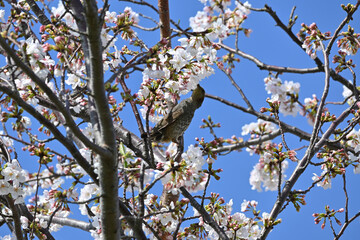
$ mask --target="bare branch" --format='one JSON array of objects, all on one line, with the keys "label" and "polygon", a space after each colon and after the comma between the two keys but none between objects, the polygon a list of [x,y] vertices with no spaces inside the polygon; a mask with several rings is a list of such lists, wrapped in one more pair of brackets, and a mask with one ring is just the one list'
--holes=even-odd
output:
[{"label": "bare branch", "polygon": [[[158,5],[160,21],[160,39],[167,39],[169,38],[171,34],[170,25],[169,6],[169,1],[167,0],[158,0]],[[168,44],[169,48],[171,46],[171,42],[169,40]]]},{"label": "bare branch", "polygon": [[211,149],[212,152],[217,153],[224,152],[228,152],[240,149],[251,146],[257,145],[262,143],[273,139],[281,135],[281,131],[279,130],[277,130],[267,135],[262,136],[258,138],[234,144],[224,146],[213,149]]},{"label": "bare branch", "polygon": [[[61,217],[57,217],[55,216],[51,218],[51,223],[56,224],[58,224],[62,226],[67,226],[80,229],[88,232],[91,230],[95,229],[94,226],[90,223],[78,220],[67,218]],[[47,221],[50,221],[50,216],[44,215],[39,215],[37,216],[39,219],[43,219]]]},{"label": "bare branch", "polygon": [[323,70],[322,69],[318,67],[312,68],[307,68],[301,69],[289,67],[283,67],[265,64],[258,59],[251,55],[245,53],[239,50],[236,50],[224,44],[220,43],[219,45],[224,49],[230,52],[240,56],[253,62],[262,70],[274,71],[275,72],[282,73],[286,72],[291,73],[305,74],[312,73],[320,72]]}]

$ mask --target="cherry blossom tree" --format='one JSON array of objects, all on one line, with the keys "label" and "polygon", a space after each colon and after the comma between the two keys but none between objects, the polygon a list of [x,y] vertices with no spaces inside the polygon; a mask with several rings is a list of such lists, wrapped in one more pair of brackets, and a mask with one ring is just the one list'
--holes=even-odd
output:
[{"label": "cherry blossom tree", "polygon": [[[342,208],[334,209],[325,202],[325,212],[313,213],[315,224],[321,224],[321,228],[330,228],[334,239],[340,239],[349,226],[360,214],[349,210],[349,195],[347,189],[349,176],[360,173],[359,156],[359,91],[356,80],[356,66],[352,59],[360,46],[360,35],[353,26],[352,18],[358,14],[359,1],[339,6],[338,12],[344,17],[335,29],[319,29],[316,24],[298,23],[294,6],[288,19],[281,19],[269,5],[253,7],[256,3],[225,0],[201,0],[203,7],[187,23],[172,19],[167,0],[159,0],[157,6],[151,1],[136,0],[104,1],[85,0],[59,1],[9,0],[0,2],[1,49],[0,94],[1,111],[0,212],[1,229],[10,229],[1,239],[55,239],[53,233],[66,226],[83,230],[96,239],[265,239],[282,224],[281,213],[291,208],[301,212],[307,195],[318,187],[329,189],[334,179],[342,180],[342,193],[346,199]],[[226,76],[241,97],[244,104],[228,100],[226,96],[212,95],[210,89],[205,89],[207,99],[217,102],[247,116],[254,116],[258,120],[241,126],[232,126],[234,135],[230,137],[222,136],[221,125],[210,116],[204,119],[200,127],[209,131],[209,137],[198,137],[185,146],[182,140],[169,144],[154,141],[150,136],[152,127],[171,111],[180,99],[215,75]],[[242,51],[238,41],[243,38],[251,38],[251,32],[260,26],[243,27],[252,12],[269,15],[290,41],[314,62],[312,68],[303,68],[266,64],[260,60],[261,56],[254,56]],[[271,209],[262,209],[256,200],[224,200],[220,188],[217,194],[208,190],[212,182],[221,180],[223,154],[243,150],[259,159],[248,176],[251,189],[259,191],[274,191],[276,198]],[[257,109],[239,82],[235,73],[241,64],[240,58],[252,62],[264,73],[265,94],[269,97]],[[279,78],[283,74],[322,74],[322,95],[301,96],[301,83]],[[342,85],[342,102],[332,102],[328,97],[333,82]],[[311,183],[303,191],[294,185],[304,179],[304,174],[315,169]],[[77,208],[86,222],[68,215]],[[298,123],[306,120],[311,127],[311,131],[303,130]],[[283,120],[286,116],[295,120],[290,125]],[[242,207],[239,212],[233,210],[234,202]],[[293,32],[293,26],[298,26],[301,31]],[[139,12],[133,11],[139,7],[146,10]],[[236,167],[241,171],[241,163]]]}]

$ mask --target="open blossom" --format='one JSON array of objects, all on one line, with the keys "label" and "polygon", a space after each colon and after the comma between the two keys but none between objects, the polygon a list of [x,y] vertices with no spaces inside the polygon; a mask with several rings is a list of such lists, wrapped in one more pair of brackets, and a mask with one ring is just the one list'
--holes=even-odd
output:
[{"label": "open blossom", "polygon": [[[65,8],[62,2],[63,1],[59,1],[58,6],[56,7],[52,7],[51,10],[54,16],[58,18],[62,16],[63,17],[62,20],[64,20],[69,27],[76,30],[78,29],[76,22],[72,16],[72,14],[68,12],[64,15],[65,11]],[[75,35],[76,36],[78,36],[78,33],[74,32],[71,33]]]},{"label": "open blossom", "polygon": [[[94,197],[94,196],[98,196],[100,193],[100,189],[94,184],[87,184],[80,190],[79,201],[86,201]],[[79,207],[80,210],[82,215],[88,215],[88,212],[84,204],[80,204]]]},{"label": "open blossom", "polygon": [[[277,130],[277,126],[273,123],[265,121],[261,119],[257,119],[259,121],[246,124],[242,127],[242,133],[240,134],[244,135],[242,136],[250,134],[251,135],[251,139],[255,139],[258,138],[262,135],[271,133]],[[257,149],[264,149],[267,144],[271,143],[270,139],[269,141],[263,141],[260,145],[247,147],[246,150],[251,155],[252,155],[257,152]]]},{"label": "open blossom", "polygon": [[75,99],[74,104],[73,106],[70,106],[70,109],[72,109],[77,113],[78,113],[83,109],[83,105],[82,104],[84,99],[80,97],[79,97]]},{"label": "open blossom", "polygon": [[13,161],[7,163],[1,172],[1,174],[7,182],[8,181],[13,181],[13,185],[17,185],[17,186],[21,183],[25,182],[27,176],[27,172],[21,168],[17,160],[15,159],[11,160]]},{"label": "open blossom", "polygon": [[[248,8],[252,6],[246,1],[243,5],[235,1],[236,8],[232,10],[230,8],[232,1],[227,0],[221,1],[208,0],[210,1],[202,1],[202,3],[206,5],[208,2],[210,6],[204,6],[203,11],[198,11],[197,14],[189,19],[190,25],[194,32],[202,32],[207,30],[211,30],[211,32],[207,33],[206,37],[213,41],[217,39],[223,40],[223,39],[227,38],[229,34],[240,27],[244,19],[246,19],[248,14],[250,14],[250,9]],[[225,16],[217,16],[214,14],[218,12],[223,12]]]},{"label": "open blossom", "polygon": [[169,62],[173,65],[173,67],[177,70],[175,71],[180,71],[187,63],[188,65],[189,59],[190,61],[192,57],[191,56],[185,49],[181,48],[177,48],[176,50],[170,50],[169,53],[174,56],[172,58]]},{"label": "open blossom", "polygon": [[6,147],[12,147],[14,143],[12,139],[8,137],[4,136],[3,137],[4,133],[3,131],[0,131],[0,135],[2,140]]},{"label": "open blossom", "polygon": [[25,41],[26,45],[26,50],[27,54],[31,55],[33,60],[34,60],[41,57],[41,59],[45,57],[45,53],[43,48],[39,41],[36,39],[34,39],[31,37]]},{"label": "open blossom", "polygon": [[10,193],[11,191],[11,185],[5,180],[0,179],[0,195],[6,195]]},{"label": "open blossom", "polygon": [[95,137],[95,130],[91,123],[87,123],[87,127],[86,128],[82,130],[83,134],[90,139],[92,139],[92,141]]},{"label": "open blossom", "polygon": [[[353,95],[353,92],[345,86],[343,84],[343,90],[342,94],[344,98],[344,99],[348,98],[347,102],[350,106],[351,105],[355,102],[355,97],[351,95]],[[353,97],[350,97],[351,96]]]},{"label": "open blossom", "polygon": [[188,149],[185,153],[182,154],[182,158],[187,162],[188,166],[192,166],[194,170],[201,170],[202,167],[205,163],[205,161],[202,155],[202,152],[200,148],[199,147],[195,147],[192,145],[190,145]]},{"label": "open blossom", "polygon": [[[318,187],[322,187],[324,190],[332,188],[331,187],[331,178],[327,177],[325,177],[323,181],[318,182],[317,185]],[[320,179],[322,177],[320,176],[319,176],[314,173],[314,176],[312,178],[313,181],[316,181]]]},{"label": "open blossom", "polygon": [[308,44],[304,43],[302,46],[302,48],[304,48],[306,52],[311,58],[311,59],[315,59],[317,56],[316,52],[321,50],[321,46],[320,46],[313,42],[314,43]]},{"label": "open blossom", "polygon": [[[149,117],[149,121],[156,124],[157,123],[162,119],[162,116],[158,115],[160,114],[151,113],[150,111]],[[140,112],[144,120],[145,118],[146,120],[146,114],[147,116],[148,107],[146,106],[142,106],[144,107],[140,109]],[[164,111],[163,111],[164,113],[166,112]]]},{"label": "open blossom", "polygon": [[[214,209],[213,218],[219,225],[224,226],[223,229],[226,235],[231,239],[247,239],[252,240],[257,239],[260,235],[263,226],[258,224],[261,222],[255,222],[250,218],[243,213],[236,212],[232,214],[233,206],[232,208],[233,202],[231,199],[223,208],[218,209]],[[217,233],[211,226],[204,222],[200,223],[204,227],[208,234],[206,239],[220,239]],[[243,201],[249,203],[254,203],[253,209],[256,210],[257,201],[247,201]],[[194,216],[199,216],[199,212],[194,209]],[[263,213],[263,217],[270,214]],[[193,239],[199,239],[194,237]]]},{"label": "open blossom", "polygon": [[5,14],[5,10],[0,10],[0,20],[3,22],[5,22],[5,17],[4,19]]},{"label": "open blossom", "polygon": [[249,15],[251,11],[250,10],[249,8],[251,8],[251,4],[247,1],[241,5],[237,0],[235,3],[238,10],[237,14],[241,16],[241,17],[245,15]]},{"label": "open blossom", "polygon": [[117,19],[117,14],[116,12],[112,12],[106,11],[105,18],[104,18],[106,22],[111,23],[116,23]]},{"label": "open blossom", "polygon": [[358,164],[354,166],[354,171],[353,169],[354,174],[360,174],[360,164]]},{"label": "open blossom", "polygon": [[22,115],[21,121],[23,125],[25,128],[29,128],[31,125],[31,121],[29,117],[23,116]]},{"label": "open blossom", "polygon": [[210,23],[211,18],[210,17],[206,12],[202,11],[198,11],[195,17],[191,17],[190,20],[190,26],[193,30],[195,32],[201,32],[206,30],[211,26]]},{"label": "open blossom", "polygon": [[168,78],[170,77],[170,71],[165,67],[160,67],[154,64],[151,67],[151,68],[146,67],[143,72],[143,84],[150,79]]},{"label": "open blossom", "polygon": [[44,64],[48,67],[54,66],[55,65],[55,61],[49,56],[45,56],[42,60],[39,61]]},{"label": "open blossom", "polygon": [[[230,0],[224,0],[220,1],[214,0],[209,0],[209,4],[215,11],[220,12],[223,10],[221,9],[226,9],[230,6],[232,1]],[[222,6],[218,6],[219,3]]]},{"label": "open blossom", "polygon": [[80,78],[77,76],[73,74],[68,73],[70,74],[68,74],[68,79],[66,80],[65,81],[66,84],[71,85],[72,89],[74,89],[82,84]]},{"label": "open blossom", "polygon": [[318,174],[313,173],[313,175],[312,179],[314,182],[319,180],[322,178],[322,180],[318,182],[317,182],[317,186],[320,187],[322,187],[324,190],[332,188],[331,187],[331,177],[329,176],[327,167],[324,165],[322,165],[323,170],[321,174],[321,176],[316,175]]},{"label": "open blossom", "polygon": [[213,30],[211,33],[207,34],[210,40],[214,40],[218,38],[219,39],[221,40],[227,38],[227,35],[229,31],[228,27],[225,25],[224,24],[222,19],[220,18],[219,18],[215,21],[217,22],[213,22],[212,26],[211,26]]},{"label": "open blossom", "polygon": [[21,216],[20,219],[22,228],[27,229],[29,225],[29,221],[28,218],[24,217],[26,216]]},{"label": "open blossom", "polygon": [[17,87],[21,89],[25,88],[29,86],[33,89],[35,89],[36,85],[35,84],[30,78],[26,77],[19,79],[15,79],[15,83]]},{"label": "open blossom", "polygon": [[301,111],[301,108],[298,103],[292,103],[287,102],[280,104],[280,108],[279,111],[284,114],[284,116],[290,115],[294,117]]},{"label": "open blossom", "polygon": [[139,23],[139,14],[133,11],[131,7],[125,7],[124,12],[129,14],[130,19],[136,24]]},{"label": "open blossom", "polygon": [[261,119],[258,119],[257,122],[253,122],[248,124],[245,124],[242,128],[242,133],[240,133],[244,136],[245,135],[258,133],[259,134],[270,133],[276,130],[277,130],[277,126],[274,123],[265,121]]},{"label": "open blossom", "polygon": [[[351,148],[352,146],[357,154],[360,150],[360,130],[357,130],[353,129],[347,134],[346,138],[348,139],[347,143]],[[353,154],[349,153],[351,154],[350,156]]]}]

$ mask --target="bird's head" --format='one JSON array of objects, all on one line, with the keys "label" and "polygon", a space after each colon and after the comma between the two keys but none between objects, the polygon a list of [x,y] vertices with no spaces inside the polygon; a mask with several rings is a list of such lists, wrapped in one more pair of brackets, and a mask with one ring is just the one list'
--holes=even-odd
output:
[{"label": "bird's head", "polygon": [[202,104],[205,96],[205,92],[203,88],[198,84],[196,89],[194,89],[192,94],[191,97],[193,100],[196,106],[196,108],[199,108]]}]

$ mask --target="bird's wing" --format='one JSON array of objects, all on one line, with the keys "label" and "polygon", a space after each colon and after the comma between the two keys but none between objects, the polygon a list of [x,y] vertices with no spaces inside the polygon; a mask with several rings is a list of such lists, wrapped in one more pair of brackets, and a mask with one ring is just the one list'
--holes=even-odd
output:
[{"label": "bird's wing", "polygon": [[184,109],[187,109],[183,106],[186,104],[179,105],[181,104],[177,104],[167,115],[165,115],[161,121],[157,124],[158,128],[155,126],[154,130],[155,129],[158,131],[160,131],[170,125],[175,122],[176,119],[184,113]]}]

